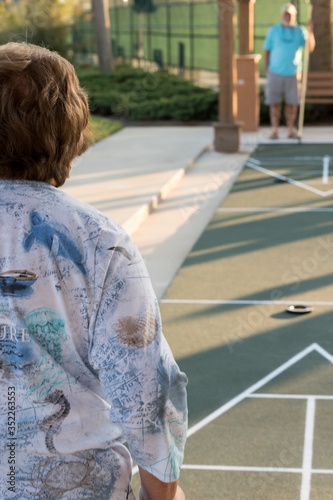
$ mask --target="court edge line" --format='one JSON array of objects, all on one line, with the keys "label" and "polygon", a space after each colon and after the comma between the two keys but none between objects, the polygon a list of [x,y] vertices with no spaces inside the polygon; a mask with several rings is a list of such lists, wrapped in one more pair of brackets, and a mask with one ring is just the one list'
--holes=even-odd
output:
[{"label": "court edge line", "polygon": [[271,170],[266,169],[256,164],[249,160],[246,164],[247,167],[251,168],[283,181],[297,186],[301,188],[312,192],[323,197],[330,195],[328,194],[332,194],[333,190],[328,191],[324,192],[300,182],[297,181],[291,178],[289,178],[283,175],[278,174]]},{"label": "court edge line", "polygon": [[[275,145],[294,145],[298,143],[295,140],[286,138],[284,139],[282,138],[278,140],[264,139],[260,140],[250,140],[243,136],[242,140],[242,144],[247,145],[261,146],[262,145],[268,146]],[[325,145],[332,144],[332,140],[326,140],[322,139],[314,140],[302,140],[302,144],[311,145]]]},{"label": "court edge line", "polygon": [[[226,471],[259,472],[283,472],[302,473],[302,468],[289,468],[291,469],[285,468],[265,467],[235,466],[209,466],[203,465],[183,465],[181,469],[194,470],[207,470]],[[332,472],[333,474],[333,469]]]},{"label": "court edge line", "polygon": [[[253,467],[239,466],[241,467],[233,466],[212,466],[183,464],[181,468],[183,470],[200,470],[223,471],[258,472],[273,472],[282,473],[280,472],[289,473],[297,473],[302,474],[302,468],[296,469],[270,468],[268,467]],[[312,469],[310,474],[333,474],[333,470],[327,469]],[[135,466],[132,471],[133,477],[138,471],[138,466]]]},{"label": "court edge line", "polygon": [[317,160],[323,162],[323,159],[326,157],[330,159],[333,158],[329,155],[325,155],[325,156],[280,156],[275,158],[261,157],[260,156],[261,160],[258,160],[260,159],[253,157],[249,157],[251,158],[247,161],[252,161],[258,165],[262,165],[263,163],[267,164],[269,162],[274,162],[281,163],[282,159],[284,161],[302,161],[300,162],[308,161],[312,161]]},{"label": "court edge line", "polygon": [[[275,472],[279,473],[283,472],[290,473],[302,473],[302,468],[285,468],[263,467],[233,466],[221,466],[201,465],[197,465],[185,464],[182,466],[182,470],[201,470],[224,471],[257,472]],[[311,474],[333,474],[333,470],[325,469],[311,469]]]},{"label": "court edge line", "polygon": [[304,301],[291,298],[289,301],[279,301],[261,300],[223,300],[185,299],[163,299],[159,302],[162,304],[183,304],[222,305],[281,305],[286,305],[295,304],[299,303],[303,305],[329,306],[333,306],[333,302],[328,302]]},{"label": "court edge line", "polygon": [[[289,360],[254,384],[237,396],[216,410],[193,426],[188,430],[187,437],[188,438],[203,428],[243,400],[251,394],[265,385],[270,381],[305,357],[312,352],[316,351],[323,355],[325,352],[325,358],[330,360],[333,365],[333,357],[317,343],[313,343],[302,351],[291,358]],[[135,466],[132,470],[132,477],[139,472],[138,466]]]},{"label": "court edge line", "polygon": [[252,394],[248,396],[248,398],[267,399],[281,399],[302,400],[312,398],[316,400],[333,400],[333,396],[319,395],[312,395],[290,394],[280,394],[260,393],[255,393],[257,394]]},{"label": "court edge line", "polygon": [[303,469],[302,477],[301,492],[300,500],[309,500],[310,496],[311,488],[311,476],[312,464],[313,450],[314,428],[315,416],[316,402],[314,398],[310,397],[307,402],[306,418],[305,425],[304,442],[303,465],[302,469]]}]

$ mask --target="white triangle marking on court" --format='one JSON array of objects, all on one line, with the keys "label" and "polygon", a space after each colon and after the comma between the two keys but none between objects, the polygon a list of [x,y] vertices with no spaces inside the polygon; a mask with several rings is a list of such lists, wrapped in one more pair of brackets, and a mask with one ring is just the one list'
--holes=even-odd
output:
[{"label": "white triangle marking on court", "polygon": [[330,354],[324,349],[319,345],[318,344],[314,344],[315,346],[315,350],[324,357],[330,362],[333,364],[333,356]]},{"label": "white triangle marking on court", "polygon": [[317,189],[306,184],[287,177],[283,175],[277,173],[273,171],[260,166],[256,162],[255,164],[251,158],[245,165],[251,168],[260,171],[278,179],[289,183],[297,186],[303,189],[310,191],[323,197],[325,197],[333,193],[333,189],[326,192]]},{"label": "white triangle marking on court", "polygon": [[242,401],[251,394],[255,392],[282,373],[312,352],[316,351],[333,364],[333,356],[315,342],[309,346],[276,369],[251,386],[247,389],[212,413],[190,428],[187,435],[189,437],[197,432],[219,417]]},{"label": "white triangle marking on court", "polygon": [[[333,356],[330,354],[317,343],[313,343],[302,351],[294,356],[286,362],[254,384],[234,398],[190,428],[186,436],[189,437],[197,432],[245,399],[292,366],[312,352],[316,351],[331,363],[333,364]],[[132,474],[133,476],[138,473],[138,465],[132,468]]]}]

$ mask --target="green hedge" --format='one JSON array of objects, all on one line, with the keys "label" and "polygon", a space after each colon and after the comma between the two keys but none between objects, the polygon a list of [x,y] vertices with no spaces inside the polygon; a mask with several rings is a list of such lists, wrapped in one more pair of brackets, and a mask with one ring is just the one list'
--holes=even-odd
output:
[{"label": "green hedge", "polygon": [[[76,68],[81,85],[88,91],[90,106],[92,113],[123,119],[142,121],[149,120],[174,120],[186,122],[191,121],[216,121],[218,117],[218,94],[210,89],[198,87],[189,82],[167,72],[163,70],[151,73],[139,68],[134,68],[130,66],[123,65],[118,67],[114,73],[101,75],[96,68]],[[305,112],[305,123],[314,123],[318,121],[326,122],[330,120],[333,113],[333,106],[313,105],[306,105]],[[260,125],[265,125],[270,123],[268,106],[264,104],[264,88],[263,85],[260,89]]]},{"label": "green hedge", "polygon": [[95,68],[76,68],[81,85],[88,91],[91,111],[97,114],[106,115],[133,120],[177,120],[181,121],[204,120],[216,120],[218,112],[218,97],[217,93],[209,89],[198,87],[189,82],[162,70],[152,73],[147,72],[142,69],[128,66],[121,66],[113,73],[101,76]]}]

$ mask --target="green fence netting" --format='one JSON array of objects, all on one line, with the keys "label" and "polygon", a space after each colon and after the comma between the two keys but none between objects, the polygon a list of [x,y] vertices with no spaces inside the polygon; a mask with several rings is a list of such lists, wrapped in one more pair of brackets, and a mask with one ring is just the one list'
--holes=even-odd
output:
[{"label": "green fence netting", "polygon": [[[142,58],[148,61],[155,61],[158,65],[213,71],[218,71],[218,0],[204,2],[197,0],[152,0],[157,10],[149,13],[138,13],[133,9],[135,0],[112,0],[110,5],[111,35],[114,55],[125,61]],[[83,16],[70,26],[50,29],[44,32],[31,33],[23,29],[13,33],[0,33],[0,43],[5,43],[10,40],[18,40],[27,39],[34,43],[43,43],[81,63],[96,63],[96,53],[93,26],[90,13]],[[269,26],[280,21],[280,11],[286,0],[257,0],[255,6],[255,41],[254,52],[263,55],[263,43]],[[298,0],[299,24],[305,24],[307,15],[306,0]],[[236,54],[238,50],[238,32],[236,23],[235,44]],[[260,74],[264,74],[264,59],[260,63]],[[236,2],[236,17],[238,15]]]}]

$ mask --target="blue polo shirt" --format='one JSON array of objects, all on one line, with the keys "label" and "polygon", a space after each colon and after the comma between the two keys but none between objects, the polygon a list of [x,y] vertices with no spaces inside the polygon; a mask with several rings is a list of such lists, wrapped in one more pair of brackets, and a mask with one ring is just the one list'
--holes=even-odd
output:
[{"label": "blue polo shirt", "polygon": [[264,45],[264,49],[270,51],[269,69],[273,72],[285,76],[294,76],[301,65],[302,53],[301,48],[305,46],[306,41],[308,37],[308,33],[306,29],[297,25],[288,29],[281,24],[278,24],[271,27],[268,31]]}]

